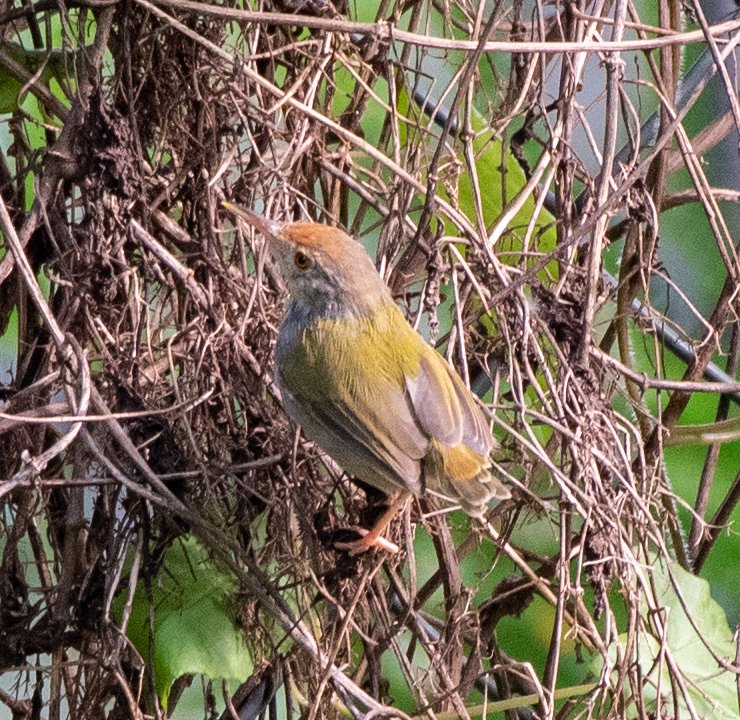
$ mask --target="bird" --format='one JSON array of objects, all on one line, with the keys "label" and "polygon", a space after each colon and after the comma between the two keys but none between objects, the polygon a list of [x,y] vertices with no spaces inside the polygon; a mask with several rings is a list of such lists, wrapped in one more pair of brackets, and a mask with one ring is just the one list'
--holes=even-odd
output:
[{"label": "bird", "polygon": [[396,553],[398,546],[382,537],[386,527],[411,496],[428,495],[459,506],[471,517],[482,518],[490,501],[510,498],[510,492],[491,471],[491,454],[496,445],[482,409],[455,369],[409,324],[364,247],[339,228],[315,222],[281,222],[265,218],[244,207],[224,201],[224,207],[263,235],[290,297],[278,334],[275,352],[275,377],[287,415],[349,475],[389,495],[388,508],[370,530],[359,528],[360,539],[335,545],[353,555],[377,546]]}]

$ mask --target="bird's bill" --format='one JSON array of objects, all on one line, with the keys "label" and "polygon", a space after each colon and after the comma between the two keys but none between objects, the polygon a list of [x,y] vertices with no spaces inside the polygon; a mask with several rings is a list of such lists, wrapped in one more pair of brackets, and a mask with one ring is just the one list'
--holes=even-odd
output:
[{"label": "bird's bill", "polygon": [[222,201],[222,206],[234,215],[255,229],[269,239],[278,239],[282,227],[282,224],[264,217],[240,205],[235,204],[228,201]]}]

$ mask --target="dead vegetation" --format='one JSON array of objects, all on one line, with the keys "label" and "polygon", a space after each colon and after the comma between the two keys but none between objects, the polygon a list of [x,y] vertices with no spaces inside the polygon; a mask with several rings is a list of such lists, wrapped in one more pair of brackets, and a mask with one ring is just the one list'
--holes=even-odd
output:
[{"label": "dead vegetation", "polygon": [[[3,200],[0,327],[6,338],[17,325],[17,352],[12,375],[0,388],[0,496],[2,503],[0,606],[1,699],[16,718],[164,716],[146,664],[125,633],[135,586],[156,586],[167,549],[193,535],[235,584],[227,603],[238,619],[256,669],[233,699],[230,709],[277,688],[287,715],[371,717],[451,711],[464,717],[481,691],[489,702],[515,694],[537,694],[530,717],[553,717],[564,643],[597,660],[586,702],[574,691],[557,717],[622,717],[655,712],[637,656],[642,636],[660,634],[657,590],[642,568],[663,558],[690,571],[699,569],[737,502],[737,480],[712,517],[699,491],[693,531],[687,532],[664,463],[664,442],[702,381],[721,339],[730,333],[727,391],[716,419],[728,416],[737,354],[737,257],[723,212],[698,159],[730,130],[722,116],[690,147],[676,118],[680,41],[653,55],[644,93],[665,98],[653,138],[640,124],[620,55],[600,52],[597,28],[618,41],[622,31],[561,6],[524,18],[519,5],[498,5],[490,17],[475,5],[436,3],[387,4],[372,27],[348,21],[348,7],[323,2],[266,4],[260,13],[183,1],[69,4],[63,28],[66,109],[50,107],[44,129],[21,108],[7,120],[0,181]],[[231,223],[219,203],[235,200],[277,218],[314,218],[377,240],[377,260],[412,321],[427,323],[440,346],[475,387],[493,386],[498,469],[514,487],[514,499],[493,511],[487,527],[436,512],[427,502],[418,502],[392,529],[403,555],[348,558],[332,544],[349,525],[367,522],[383,499],[357,488],[288,425],[271,379],[271,353],[281,314],[280,289],[257,237]],[[662,380],[665,317],[639,301],[653,278],[662,275],[658,218],[673,201],[703,204],[726,272],[682,380]],[[538,209],[546,203],[559,221],[511,219],[501,228],[492,208],[520,203],[517,186],[491,184],[511,154],[522,156]],[[536,601],[549,606],[544,660],[538,669],[502,650],[519,617]],[[0,9],[4,40],[19,43],[59,22],[55,6],[30,15],[8,3]],[[585,73],[574,51],[537,52],[542,41],[575,40],[606,69],[588,71],[607,82],[587,113],[580,100]],[[694,708],[684,672],[666,644],[668,702]],[[617,290],[602,275],[603,256],[614,242],[623,241]],[[694,194],[682,200],[666,188],[680,166],[692,169]],[[706,457],[700,489],[710,489],[720,454],[718,445]],[[217,681],[204,690],[204,713],[214,716],[223,691]],[[498,62],[481,43],[525,42]],[[44,99],[46,85],[30,70],[22,95]],[[645,145],[618,157],[617,127]],[[633,356],[637,326],[655,371]],[[537,528],[549,541],[527,543],[527,527]],[[432,38],[472,43],[450,49]],[[679,31],[679,19],[667,16],[663,28]],[[600,163],[584,149],[583,129]],[[169,696],[174,709],[182,681]],[[43,135],[32,144],[30,124]]]}]

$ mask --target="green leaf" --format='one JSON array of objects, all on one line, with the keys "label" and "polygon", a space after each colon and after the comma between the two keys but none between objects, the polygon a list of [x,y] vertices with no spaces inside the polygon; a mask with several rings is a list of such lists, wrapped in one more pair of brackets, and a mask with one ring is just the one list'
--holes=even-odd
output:
[{"label": "green leaf", "polygon": [[19,106],[19,95],[24,86],[28,92],[26,73],[31,78],[41,69],[35,82],[48,88],[65,106],[70,105],[60,86],[64,83],[69,84],[72,79],[68,77],[66,63],[71,67],[73,59],[70,54],[60,50],[35,50],[27,49],[16,43],[8,41],[0,41],[0,114],[15,112]]},{"label": "green leaf", "polygon": [[241,681],[253,672],[252,659],[227,607],[226,600],[235,589],[230,578],[215,567],[200,544],[193,538],[186,538],[167,549],[162,569],[154,580],[149,597],[141,581],[137,587],[127,634],[147,663],[152,665],[157,693],[166,709],[172,683],[182,675],[202,674],[214,679]]},{"label": "green leaf", "polygon": [[[484,224],[489,230],[493,227],[509,204],[522,192],[527,183],[527,177],[517,159],[487,125],[482,115],[473,109],[471,113],[471,128],[475,134],[472,143],[477,184],[480,190],[480,205]],[[555,250],[557,239],[554,217],[544,207],[535,219],[532,247],[524,248],[523,240],[537,207],[535,197],[530,194],[508,224],[507,230],[494,249],[504,264],[518,265],[522,252],[535,250],[539,256]],[[456,158],[449,166],[462,168],[457,176],[439,183],[437,190],[439,195],[458,207],[474,225],[477,221],[475,187],[465,161],[464,147],[460,139],[454,139]],[[420,123],[427,124],[420,117],[420,112],[411,104],[407,92],[400,91],[397,106],[400,118],[418,119]],[[413,120],[399,123],[402,144],[413,140],[416,130]],[[456,231],[450,219],[445,219],[445,232],[452,236]],[[547,267],[550,277],[557,277],[557,263],[553,261]],[[532,266],[537,263],[536,259],[529,262]],[[547,282],[546,273],[540,277]]]},{"label": "green leaf", "polygon": [[[663,644],[682,676],[689,699],[699,717],[710,717],[714,720],[738,720],[738,701],[734,674],[722,668],[711,653],[731,663],[736,652],[724,610],[711,596],[708,582],[676,566],[672,566],[670,575],[661,561],[657,562],[651,571],[655,597],[661,609],[657,617],[663,618],[667,632]],[[665,656],[661,651],[660,637],[654,632],[642,634],[638,646],[638,660],[643,676],[644,700],[648,710],[656,710],[659,690],[663,717],[691,717],[687,702],[678,688],[672,692],[674,686]],[[655,627],[645,613],[644,620],[648,628]],[[681,594],[677,593],[671,581],[671,573]],[[630,704],[632,718],[636,715],[636,708]],[[620,639],[626,647],[626,637],[621,635]],[[676,699],[679,707],[673,707]]]},{"label": "green leaf", "polygon": [[[518,160],[504,145],[500,139],[496,138],[483,117],[477,110],[473,109],[471,113],[471,126],[476,134],[472,143],[476,154],[476,165],[480,181],[494,182],[496,185],[481,185],[484,218],[488,224],[494,221],[501,215],[505,207],[526,185],[527,177]],[[536,205],[534,197],[530,195],[515,217],[511,226],[525,228],[535,213]],[[544,207],[537,217],[537,226],[541,229],[547,229],[553,248],[555,243],[554,226],[554,218]],[[474,212],[472,181],[465,175],[465,183],[461,185],[461,193],[470,198],[470,210]],[[488,192],[484,191],[505,187],[505,192]]]}]

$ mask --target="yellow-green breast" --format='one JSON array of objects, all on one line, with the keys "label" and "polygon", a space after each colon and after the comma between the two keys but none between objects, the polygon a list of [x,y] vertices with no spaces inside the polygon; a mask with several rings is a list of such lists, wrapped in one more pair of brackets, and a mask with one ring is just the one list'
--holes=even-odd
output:
[{"label": "yellow-green breast", "polygon": [[419,374],[421,355],[427,349],[422,339],[408,324],[395,304],[389,301],[382,303],[372,315],[339,319],[318,318],[300,334],[295,345],[282,359],[281,372],[283,383],[294,396],[322,400],[335,397],[344,398],[348,395],[362,397],[372,393],[381,384],[392,383],[403,389],[406,377],[414,377]]}]

